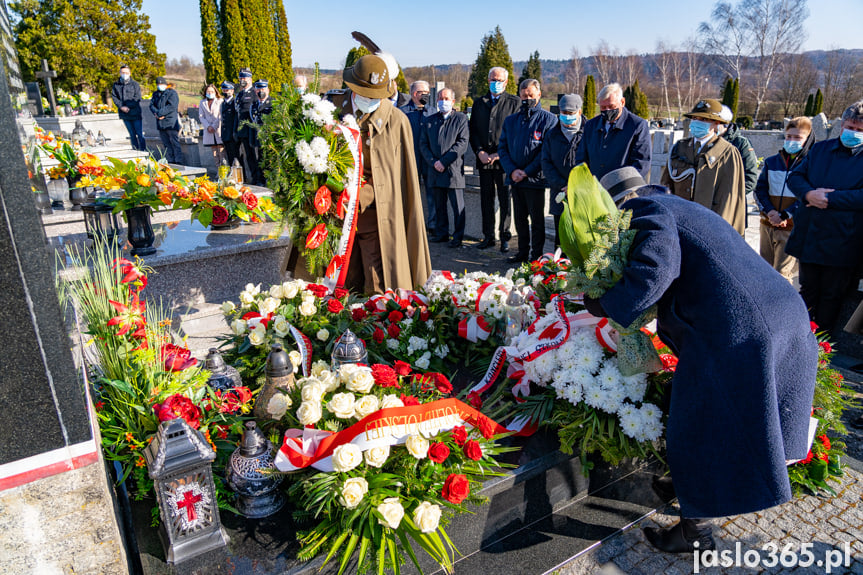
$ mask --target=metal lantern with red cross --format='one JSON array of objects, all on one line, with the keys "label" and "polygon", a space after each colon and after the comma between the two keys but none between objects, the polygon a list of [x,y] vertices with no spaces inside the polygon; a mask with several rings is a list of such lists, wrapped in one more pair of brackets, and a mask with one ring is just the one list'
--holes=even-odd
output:
[{"label": "metal lantern with red cross", "polygon": [[167,563],[176,563],[227,545],[228,538],[220,522],[211,465],[215,457],[215,453],[200,433],[190,427],[185,420],[178,418],[162,422],[155,438],[143,452],[150,476],[154,481],[161,518],[160,534],[166,553]]}]

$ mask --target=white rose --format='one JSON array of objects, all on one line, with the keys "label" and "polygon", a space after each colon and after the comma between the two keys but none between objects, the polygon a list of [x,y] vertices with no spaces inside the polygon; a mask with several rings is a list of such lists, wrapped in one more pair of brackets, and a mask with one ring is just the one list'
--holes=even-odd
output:
[{"label": "white rose", "polygon": [[340,380],[342,384],[347,384],[351,379],[353,375],[358,368],[357,364],[344,364],[339,367],[338,374]]},{"label": "white rose", "polygon": [[336,472],[346,472],[351,470],[358,466],[363,460],[363,455],[361,449],[352,443],[348,443],[335,448],[332,455],[332,459],[333,467]]},{"label": "white rose", "polygon": [[292,350],[288,355],[292,363],[294,369],[293,370],[295,374],[297,372],[302,363],[302,355],[296,350]]},{"label": "white rose", "polygon": [[412,435],[406,439],[405,446],[411,455],[418,459],[422,459],[426,457],[429,449],[429,441],[420,435]]},{"label": "white rose", "polygon": [[235,304],[231,301],[226,301],[222,304],[221,309],[223,313],[224,314],[228,314],[234,311],[236,308]]},{"label": "white rose", "polygon": [[380,409],[380,403],[377,397],[373,395],[365,395],[355,403],[356,418],[360,419]]},{"label": "white rose", "polygon": [[441,515],[441,509],[439,505],[434,505],[424,500],[414,511],[413,516],[414,524],[419,528],[422,533],[431,533],[437,530]]},{"label": "white rose", "polygon": [[274,313],[281,303],[280,300],[272,297],[267,297],[264,301],[259,303],[259,310],[262,316],[267,316],[271,313]]},{"label": "white rose", "polygon": [[284,292],[283,288],[281,284],[275,284],[270,287],[269,292],[270,296],[277,299],[280,299],[284,297]]},{"label": "white rose", "polygon": [[393,394],[388,394],[383,397],[381,403],[381,409],[399,407],[404,407],[403,401],[397,396]]},{"label": "white rose", "polygon": [[283,316],[279,315],[274,317],[273,326],[274,332],[280,337],[285,337],[289,334],[290,330],[289,325],[286,319]]},{"label": "white rose", "polygon": [[232,322],[231,327],[234,334],[238,336],[242,335],[246,332],[247,326],[247,322],[241,319],[237,319]]},{"label": "white rose", "polygon": [[414,362],[415,366],[420,369],[428,369],[431,355],[427,350],[423,355]]},{"label": "white rose", "polygon": [[328,340],[329,338],[329,333],[326,329],[322,328],[317,332],[316,336],[318,340],[324,342]]},{"label": "white rose", "polygon": [[307,317],[313,315],[317,312],[317,308],[314,304],[314,301],[303,301],[303,303],[299,306],[299,310],[302,315]]},{"label": "white rose", "polygon": [[251,283],[247,284],[245,289],[240,295],[240,299],[243,304],[248,305],[252,303],[257,295],[260,293],[260,285],[256,286]]},{"label": "white rose", "polygon": [[338,393],[333,395],[327,404],[327,409],[338,418],[343,419],[348,419],[355,416],[355,404],[354,395],[351,393]]},{"label": "white rose", "polygon": [[296,282],[293,281],[289,282],[284,282],[282,285],[282,297],[286,299],[291,299],[295,297],[299,291],[300,287]]},{"label": "white rose", "polygon": [[320,402],[325,391],[323,385],[317,380],[309,378],[303,386],[302,385],[301,396],[303,401],[309,401]]},{"label": "white rose", "polygon": [[365,495],[368,491],[368,482],[363,478],[355,477],[347,479],[343,485],[339,501],[341,505],[348,509],[353,509],[357,507]]},{"label": "white rose", "polygon": [[372,467],[380,468],[387,460],[390,454],[390,446],[384,446],[382,447],[375,447],[365,451],[364,453],[364,457],[366,464]]},{"label": "white rose", "polygon": [[288,408],[291,406],[292,402],[289,396],[285,395],[280,392],[276,392],[270,399],[266,408],[266,412],[274,418],[277,419],[281,419],[285,414]]},{"label": "white rose", "polygon": [[316,300],[316,296],[310,291],[303,291],[302,294],[301,299],[303,303],[310,302],[314,304]]},{"label": "white rose", "polygon": [[321,419],[322,415],[322,408],[319,402],[304,401],[297,410],[296,415],[298,421],[303,425],[313,425]]},{"label": "white rose", "polygon": [[332,392],[336,390],[339,386],[339,381],[337,377],[330,371],[326,370],[318,373],[318,380],[324,387],[326,392]]},{"label": "white rose", "polygon": [[249,341],[252,345],[257,346],[262,345],[266,340],[266,328],[262,324],[258,324],[250,330],[248,337]]},{"label": "white rose", "polygon": [[397,497],[391,497],[385,499],[377,508],[378,512],[383,516],[383,519],[378,518],[378,522],[382,525],[386,525],[393,529],[397,529],[404,515],[404,508]]},{"label": "white rose", "polygon": [[321,360],[316,360],[312,366],[312,375],[315,377],[319,377],[322,372],[328,371],[330,366],[325,361]]},{"label": "white rose", "polygon": [[374,378],[370,368],[366,367],[358,367],[352,375],[346,385],[346,389],[359,393],[368,393],[374,386]]}]

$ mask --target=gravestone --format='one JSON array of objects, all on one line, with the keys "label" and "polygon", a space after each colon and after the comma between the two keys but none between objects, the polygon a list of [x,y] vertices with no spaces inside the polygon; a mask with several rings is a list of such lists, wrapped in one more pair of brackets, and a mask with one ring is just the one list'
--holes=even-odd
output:
[{"label": "gravestone", "polygon": [[40,90],[37,82],[27,82],[26,87],[27,101],[30,108],[31,115],[36,116],[40,116],[44,114],[44,110],[42,104],[42,99]]},{"label": "gravestone", "polygon": [[42,66],[41,70],[36,72],[36,77],[43,80],[45,82],[47,91],[50,110],[52,116],[56,116],[57,114],[56,102],[53,89],[52,81],[57,75],[56,71],[50,70],[47,63],[47,60],[43,59],[42,62]]},{"label": "gravestone", "polygon": [[828,139],[828,124],[826,115],[822,112],[812,118],[812,133],[816,142],[819,142]]}]

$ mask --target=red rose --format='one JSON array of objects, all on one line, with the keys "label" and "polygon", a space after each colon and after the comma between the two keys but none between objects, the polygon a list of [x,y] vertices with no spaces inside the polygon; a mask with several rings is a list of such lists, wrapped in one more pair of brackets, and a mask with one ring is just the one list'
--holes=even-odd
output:
[{"label": "red rose", "polygon": [[212,209],[212,218],[211,223],[216,225],[220,225],[224,224],[228,221],[229,217],[229,213],[224,207],[220,206],[214,206]]},{"label": "red rose", "polygon": [[341,299],[348,296],[349,295],[349,291],[345,288],[337,287],[334,291],[334,295],[337,299]]},{"label": "red rose", "polygon": [[240,410],[241,407],[252,399],[251,391],[246,387],[236,387],[219,396],[222,400],[219,406],[219,412],[224,413],[233,414]]},{"label": "red rose", "polygon": [[306,249],[316,249],[321,246],[327,237],[328,231],[323,223],[317,225],[308,233],[306,241]]},{"label": "red rose", "polygon": [[401,394],[400,398],[405,406],[411,406],[420,405],[419,401],[416,397],[408,395]]},{"label": "red rose", "polygon": [[424,307],[420,309],[420,320],[422,321],[426,321],[430,318],[430,313],[428,309]]},{"label": "red rose", "polygon": [[825,435],[822,435],[817,438],[822,442],[822,444],[825,450],[830,450],[831,448],[831,443],[829,438]]},{"label": "red rose", "polygon": [[819,343],[819,345],[824,352],[828,354],[832,353],[832,347],[829,342],[825,341],[823,341]]},{"label": "red rose", "polygon": [[473,391],[469,393],[467,397],[469,404],[476,409],[481,409],[483,405],[483,401],[478,392]]},{"label": "red rose", "polygon": [[465,456],[474,461],[479,461],[483,456],[482,448],[478,442],[474,440],[468,440],[464,446],[463,449]]},{"label": "red rose", "polygon": [[814,322],[810,321],[810,328],[813,334],[817,332],[818,328],[818,325]]},{"label": "red rose", "polygon": [[431,376],[436,387],[439,392],[443,394],[448,394],[452,393],[453,387],[451,383],[446,376],[440,373],[433,373],[429,374],[426,374]]},{"label": "red rose", "polygon": [[325,286],[318,284],[311,283],[306,285],[305,290],[309,291],[319,298],[322,298],[327,295],[329,289]]},{"label": "red rose", "polygon": [[459,446],[464,446],[467,439],[467,432],[464,426],[455,426],[451,431],[451,435],[454,442]]},{"label": "red rose", "polygon": [[798,464],[804,465],[810,463],[814,455],[813,451],[810,449],[805,459],[801,460]]},{"label": "red rose", "polygon": [[376,327],[373,336],[373,340],[378,344],[382,344],[386,336],[384,332],[380,327]]},{"label": "red rose", "polygon": [[445,461],[450,454],[450,449],[443,443],[437,442],[431,444],[428,451],[428,456],[430,460],[436,463],[441,463]]},{"label": "red rose", "polygon": [[201,409],[197,406],[188,398],[180,394],[176,394],[169,397],[161,404],[154,405],[154,410],[160,422],[178,418],[184,419],[192,428],[198,429],[200,425],[199,419],[202,414]]},{"label": "red rose", "polygon": [[375,301],[374,301],[370,299],[366,301],[364,305],[365,309],[369,311],[369,312],[373,312],[376,311],[377,307]]},{"label": "red rose", "polygon": [[351,312],[353,321],[358,322],[362,321],[367,315],[366,310],[360,307],[354,308]]},{"label": "red rose", "polygon": [[376,364],[371,367],[373,377],[376,385],[383,388],[392,387],[400,388],[395,370],[389,366],[381,364]]},{"label": "red rose", "polygon": [[188,349],[172,344],[164,344],[161,349],[160,353],[163,361],[165,371],[174,372],[182,371],[195,365],[197,360],[191,357],[191,353]]},{"label": "red rose", "polygon": [[258,203],[258,198],[255,194],[248,190],[246,190],[241,197],[242,201],[249,210],[257,209]]},{"label": "red rose", "polygon": [[442,497],[453,504],[460,504],[470,493],[470,483],[465,475],[457,474],[451,474],[446,478],[442,491]]},{"label": "red rose", "polygon": [[395,310],[388,313],[388,321],[395,323],[401,322],[404,317],[404,315],[401,311]]},{"label": "red rose", "polygon": [[391,323],[387,328],[387,332],[390,337],[394,339],[398,338],[401,330],[397,324]]},{"label": "red rose", "polygon": [[662,362],[663,366],[663,370],[668,371],[674,372],[679,361],[677,357],[672,354],[660,354],[660,358]]},{"label": "red rose", "polygon": [[314,206],[318,214],[321,215],[325,214],[330,208],[332,203],[330,190],[325,186],[321,186],[316,192],[314,200]]},{"label": "red rose", "polygon": [[398,376],[407,376],[411,374],[412,368],[410,364],[403,361],[397,360],[396,359],[394,369]]},{"label": "red rose", "polygon": [[484,438],[489,439],[493,437],[495,433],[494,424],[489,418],[484,416],[480,416],[477,422],[477,426]]},{"label": "red rose", "polygon": [[330,313],[339,313],[344,309],[344,305],[337,299],[330,299],[327,303],[327,308]]}]

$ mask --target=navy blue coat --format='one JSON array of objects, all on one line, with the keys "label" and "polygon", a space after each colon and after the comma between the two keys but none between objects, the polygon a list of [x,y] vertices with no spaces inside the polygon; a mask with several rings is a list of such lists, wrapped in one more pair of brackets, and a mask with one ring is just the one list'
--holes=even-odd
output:
[{"label": "navy blue coat", "polygon": [[422,178],[426,178],[428,169],[420,151],[420,135],[421,126],[425,120],[425,108],[421,109],[416,107],[415,103],[411,100],[405,105],[398,109],[406,114],[410,122],[413,136],[415,159],[416,157],[417,172]]},{"label": "navy blue coat", "polygon": [[577,149],[582,138],[583,132],[580,128],[570,141],[564,133],[560,123],[549,131],[543,144],[541,160],[543,174],[551,191],[550,206],[549,212],[553,215],[563,215],[563,204],[555,201],[557,194],[567,185],[570,171],[576,164]]},{"label": "navy blue coat", "polygon": [[541,157],[541,150],[543,141],[549,130],[557,124],[558,120],[556,116],[541,108],[541,104],[537,103],[535,107],[528,110],[522,110],[507,117],[504,121],[498,147],[499,161],[505,172],[505,185],[515,185],[511,178],[512,172],[517,169],[525,170],[528,177],[517,184],[522,187],[528,187],[544,189],[546,184],[542,174]]},{"label": "navy blue coat", "polygon": [[224,143],[238,141],[236,133],[238,128],[238,115],[235,106],[235,101],[233,97],[231,100],[223,99],[221,110],[221,138]]},{"label": "navy blue coat", "polygon": [[[142,120],[142,115],[141,104],[142,96],[139,84],[135,80],[129,79],[126,83],[119,79],[112,85],[111,97],[118,110],[118,115],[121,120]],[[122,107],[127,107],[129,112],[124,112],[119,109]]]},{"label": "navy blue coat", "polygon": [[[157,117],[157,128],[160,130],[180,130],[178,110],[179,100],[178,92],[168,87],[164,92],[157,91],[153,93],[149,107],[150,111]],[[158,118],[163,117],[163,119]]]},{"label": "navy blue coat", "polygon": [[599,179],[611,171],[627,166],[633,166],[647,180],[649,176],[651,160],[651,143],[649,127],[646,121],[623,108],[620,117],[616,120],[607,137],[603,128],[603,120],[601,114],[589,120],[584,127],[584,135],[578,150],[577,163],[586,163],[595,177]]},{"label": "navy blue coat", "polygon": [[[421,153],[428,167],[427,176],[427,186],[460,189],[465,188],[464,169],[464,156],[469,143],[469,132],[467,115],[453,110],[446,119],[441,113],[434,114],[426,118],[420,132],[420,147]],[[436,161],[440,161],[445,168],[443,172],[439,172],[433,168]]]},{"label": "navy blue coat", "polygon": [[[855,155],[836,138],[816,143],[804,159],[788,178],[788,187],[804,204],[795,214],[794,227],[785,248],[787,254],[797,257],[801,262],[833,266],[854,267],[860,263],[863,244],[863,153],[858,149]],[[828,188],[836,190],[827,194],[828,207],[824,209],[806,206],[805,194],[815,188]]]},{"label": "navy blue coat", "polygon": [[794,288],[750,247],[741,236],[718,215],[700,205],[675,196],[663,195],[632,199],[622,206],[633,211],[632,228],[638,230],[622,279],[599,300],[609,317],[626,326],[655,303],[658,308],[658,335],[680,359],[672,383],[666,434],[667,454],[683,517],[696,518],[725,516],[753,512],[789,501],[791,492],[785,461],[807,456],[808,432],[817,364],[817,344],[810,329],[807,309]]}]

